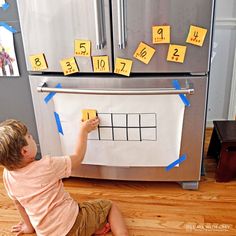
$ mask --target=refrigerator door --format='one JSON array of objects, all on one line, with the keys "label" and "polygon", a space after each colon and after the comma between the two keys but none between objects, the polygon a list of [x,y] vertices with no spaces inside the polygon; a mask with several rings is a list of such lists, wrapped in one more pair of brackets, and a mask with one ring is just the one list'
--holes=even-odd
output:
[{"label": "refrigerator door", "polygon": [[[69,0],[65,1],[61,0],[39,0],[23,0],[25,1],[18,0],[17,2],[23,38],[23,40],[28,71],[32,71],[32,67],[29,58],[30,55],[44,54],[48,67],[44,72],[62,72],[62,69],[60,65],[60,60],[75,57],[74,48],[74,41],[77,39],[91,41],[91,48],[92,56],[103,55],[109,56],[110,71],[112,70],[111,66],[111,45],[110,22],[110,11],[109,0]],[[91,57],[83,57],[75,56],[76,59],[80,72],[92,72],[93,69]]]},{"label": "refrigerator door", "polygon": [[[176,72],[205,73],[209,71],[210,45],[212,34],[212,28],[214,4],[214,0],[129,0],[112,0],[113,20],[114,57],[132,59],[133,63],[132,72],[140,72],[151,73],[155,72],[166,73],[164,72],[172,73]],[[187,46],[184,63],[168,62],[167,58],[169,43],[159,44],[153,44],[152,35],[152,27],[155,26],[170,26],[170,44]],[[187,43],[186,42],[190,27],[191,25],[207,29],[207,33],[202,47]],[[153,57],[147,65],[132,56],[141,42],[147,44],[156,50]]]}]

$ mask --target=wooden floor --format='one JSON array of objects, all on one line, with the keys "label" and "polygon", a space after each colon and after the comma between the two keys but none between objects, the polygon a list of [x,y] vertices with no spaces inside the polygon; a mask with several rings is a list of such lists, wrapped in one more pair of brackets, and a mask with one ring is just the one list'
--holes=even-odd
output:
[{"label": "wooden floor", "polygon": [[[177,183],[160,183],[109,181],[100,181],[71,178],[64,181],[65,187],[76,200],[81,201],[98,198],[107,198],[116,201],[123,213],[131,236],[165,236],[172,235],[176,236],[189,235],[208,235],[212,236],[223,235],[236,235],[236,181],[232,181],[227,183],[217,183],[214,179],[214,173],[216,166],[215,160],[205,156],[205,164],[206,176],[202,177],[198,191],[183,190]],[[11,235],[10,230],[11,226],[19,221],[20,218],[11,200],[6,196],[1,177],[0,178],[0,235]],[[210,129],[206,131],[206,140],[205,151],[207,148],[211,133]],[[0,171],[2,174],[2,167]]]}]

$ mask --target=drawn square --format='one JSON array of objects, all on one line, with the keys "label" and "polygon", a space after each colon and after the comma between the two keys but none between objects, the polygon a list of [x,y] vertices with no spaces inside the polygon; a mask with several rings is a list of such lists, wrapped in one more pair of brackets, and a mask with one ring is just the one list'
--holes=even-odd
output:
[{"label": "drawn square", "polygon": [[112,126],[111,121],[111,114],[109,113],[99,113],[98,115],[100,122],[100,126],[106,126],[110,127]]},{"label": "drawn square", "polygon": [[128,128],[128,140],[131,141],[140,141],[140,132],[139,128]]},{"label": "drawn square", "polygon": [[147,114],[141,114],[141,127],[156,127],[156,114],[154,113],[151,113]]},{"label": "drawn square", "polygon": [[151,141],[156,141],[157,137],[156,130],[157,132],[156,128],[141,128],[141,136],[142,140]]},{"label": "drawn square", "polygon": [[126,114],[112,114],[113,123],[113,127],[126,127]]},{"label": "drawn square", "polygon": [[100,134],[100,139],[103,140],[113,140],[112,135],[112,129],[110,128],[100,128],[102,127],[99,128]]},{"label": "drawn square", "polygon": [[99,138],[98,133],[98,129],[91,131],[88,135],[88,139],[91,140],[98,140]]},{"label": "drawn square", "polygon": [[128,114],[128,127],[139,127],[139,114]]},{"label": "drawn square", "polygon": [[117,141],[123,141],[127,140],[127,137],[126,128],[114,128],[114,140]]}]

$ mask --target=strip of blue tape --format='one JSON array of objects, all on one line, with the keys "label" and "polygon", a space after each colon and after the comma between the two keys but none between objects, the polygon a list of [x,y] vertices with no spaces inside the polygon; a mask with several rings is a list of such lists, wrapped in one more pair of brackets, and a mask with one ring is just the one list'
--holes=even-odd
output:
[{"label": "strip of blue tape", "polygon": [[175,167],[177,165],[181,163],[186,160],[186,156],[187,158],[186,154],[183,154],[181,157],[166,167],[166,171],[168,171]]},{"label": "strip of blue tape", "polygon": [[63,135],[64,135],[61,123],[59,115],[57,112],[54,112],[54,116],[56,121],[58,132],[62,134]]},{"label": "strip of blue tape", "polygon": [[3,10],[7,10],[10,6],[10,4],[6,2],[6,4],[5,2],[2,6]]},{"label": "strip of blue tape", "polygon": [[4,22],[0,22],[0,26],[2,26],[13,33],[16,33],[18,31],[15,29],[11,26]]},{"label": "strip of blue tape", "polygon": [[[57,92],[51,92],[44,98],[44,102],[47,104],[53,97],[56,93]],[[57,88],[62,88],[61,84],[59,83],[54,87]]]},{"label": "strip of blue tape", "polygon": [[[186,106],[188,106],[189,108],[190,104],[190,103],[186,96],[187,95],[181,94],[179,94],[179,95],[181,99],[185,105]],[[179,84],[178,80],[173,80],[172,82],[173,86],[176,90],[180,90],[181,88],[180,84]]]}]

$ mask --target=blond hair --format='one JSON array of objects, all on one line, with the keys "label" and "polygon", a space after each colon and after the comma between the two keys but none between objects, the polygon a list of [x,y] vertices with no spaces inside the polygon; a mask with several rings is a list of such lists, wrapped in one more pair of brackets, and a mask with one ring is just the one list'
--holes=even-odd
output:
[{"label": "blond hair", "polygon": [[0,164],[4,166],[5,168],[9,170],[13,170],[17,169],[21,167],[22,160],[22,156],[21,151],[23,147],[28,145],[27,140],[26,142],[25,135],[27,134],[28,130],[25,124],[19,121],[11,119],[10,119],[0,123]]}]

